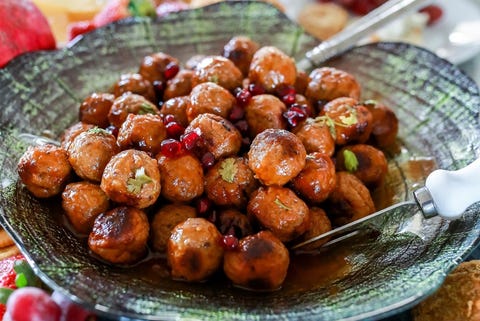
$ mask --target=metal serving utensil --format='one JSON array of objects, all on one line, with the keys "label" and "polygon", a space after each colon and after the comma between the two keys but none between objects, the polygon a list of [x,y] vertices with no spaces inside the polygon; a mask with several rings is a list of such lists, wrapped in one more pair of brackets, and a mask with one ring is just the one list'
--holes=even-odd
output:
[{"label": "metal serving utensil", "polygon": [[[315,248],[315,242],[318,242],[318,247],[332,244],[358,233],[363,228],[368,226],[368,222],[374,218],[381,215],[388,215],[396,211],[403,211],[413,213],[419,208],[422,212],[424,217],[428,219],[438,215],[446,219],[452,220],[460,217],[469,206],[480,201],[480,167],[480,158],[463,168],[455,171],[440,170],[436,170],[429,174],[425,182],[425,186],[418,189],[413,192],[414,200],[402,202],[386,208],[358,220],[345,225],[292,246],[291,249],[295,250],[299,250],[308,246],[309,251]],[[324,240],[329,239],[328,243],[318,241]]]}]

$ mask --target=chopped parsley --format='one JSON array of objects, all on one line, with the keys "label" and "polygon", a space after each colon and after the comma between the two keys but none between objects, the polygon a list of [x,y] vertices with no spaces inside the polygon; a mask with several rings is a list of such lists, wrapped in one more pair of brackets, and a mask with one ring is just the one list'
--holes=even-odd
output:
[{"label": "chopped parsley", "polygon": [[140,168],[136,170],[134,178],[129,178],[127,182],[127,188],[128,192],[136,194],[140,192],[144,184],[145,184],[153,182],[152,178],[147,175],[146,175],[144,166]]},{"label": "chopped parsley", "polygon": [[227,158],[221,162],[219,172],[223,180],[229,183],[233,183],[238,170],[237,165],[234,158]]}]

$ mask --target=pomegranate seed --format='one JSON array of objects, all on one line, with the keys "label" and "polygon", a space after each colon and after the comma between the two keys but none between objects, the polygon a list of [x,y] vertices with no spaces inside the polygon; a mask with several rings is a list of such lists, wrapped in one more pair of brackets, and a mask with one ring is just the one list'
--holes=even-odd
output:
[{"label": "pomegranate seed", "polygon": [[186,150],[192,150],[196,145],[200,138],[200,135],[195,130],[184,134],[180,137],[180,140]]},{"label": "pomegranate seed", "polygon": [[153,86],[157,100],[160,101],[162,101],[165,88],[165,86],[163,82],[158,80],[154,80],[156,81],[153,81]]},{"label": "pomegranate seed", "polygon": [[429,5],[427,6],[422,8],[418,11],[420,12],[428,15],[428,20],[427,25],[429,26],[433,24],[439,20],[443,15],[443,11],[442,8],[437,5]]},{"label": "pomegranate seed", "polygon": [[294,94],[288,94],[282,97],[282,101],[285,105],[289,106],[295,103],[296,101],[296,95]]},{"label": "pomegranate seed", "polygon": [[112,125],[108,126],[105,130],[109,133],[116,137],[118,136],[119,128]]},{"label": "pomegranate seed", "polygon": [[208,169],[212,167],[215,163],[215,159],[214,155],[210,152],[206,152],[202,157],[201,162],[204,169]]},{"label": "pomegranate seed", "polygon": [[244,116],[244,109],[241,107],[235,104],[230,113],[229,118],[232,121],[236,121],[242,119]]},{"label": "pomegranate seed", "polygon": [[168,114],[164,116],[164,123],[167,124],[173,122],[175,122],[176,121],[175,116],[171,114]]},{"label": "pomegranate seed", "polygon": [[166,80],[167,80],[171,79],[176,76],[179,71],[179,65],[173,62],[170,62],[165,68],[164,72],[164,76]]},{"label": "pomegranate seed", "polygon": [[249,84],[248,89],[252,96],[260,95],[265,93],[265,88],[264,90],[263,86],[256,84]]},{"label": "pomegranate seed", "polygon": [[294,96],[296,95],[296,91],[294,87],[295,86],[287,85],[282,85],[275,89],[278,97],[282,97],[282,98],[286,96]]},{"label": "pomegranate seed", "polygon": [[245,134],[247,133],[249,128],[248,124],[246,120],[239,120],[234,124],[237,129],[243,134]]},{"label": "pomegranate seed", "polygon": [[177,138],[184,133],[185,129],[185,128],[175,121],[170,121],[172,122],[167,123],[166,127],[167,133],[168,136],[172,138]]},{"label": "pomegranate seed", "polygon": [[222,238],[222,244],[221,242],[222,247],[226,250],[233,250],[237,249],[239,245],[239,241],[238,238],[233,235],[224,235]]},{"label": "pomegranate seed", "polygon": [[162,141],[161,146],[161,153],[166,156],[166,157],[171,158],[175,157],[179,155],[183,152],[183,148],[181,143],[177,140],[173,139],[166,139]]},{"label": "pomegranate seed", "polygon": [[247,105],[250,101],[252,96],[251,92],[247,89],[239,89],[239,90],[235,92],[235,97],[238,105],[243,107]]},{"label": "pomegranate seed", "polygon": [[286,119],[290,125],[290,126],[295,127],[297,126],[299,122],[307,118],[307,115],[305,111],[300,107],[295,106],[290,108],[289,109],[289,110],[282,115],[286,118]]},{"label": "pomegranate seed", "polygon": [[199,199],[197,203],[197,213],[201,216],[205,215],[210,210],[212,206],[212,202],[208,198],[204,197],[200,199]]}]

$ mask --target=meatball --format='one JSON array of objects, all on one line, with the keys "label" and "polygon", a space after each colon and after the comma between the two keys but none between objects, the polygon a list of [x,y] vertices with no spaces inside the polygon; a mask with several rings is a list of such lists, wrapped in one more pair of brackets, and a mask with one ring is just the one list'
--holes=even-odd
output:
[{"label": "meatball", "polygon": [[302,142],[307,152],[308,153],[319,152],[329,156],[333,156],[335,149],[335,141],[331,133],[330,128],[323,120],[317,121],[311,118],[309,118],[293,130],[295,134]]},{"label": "meatball", "polygon": [[300,139],[292,133],[288,131],[280,129],[267,129],[255,137],[248,153],[248,164],[250,168],[254,173],[256,178],[266,185],[285,185],[289,180],[298,175],[305,165],[306,151]]},{"label": "meatball", "polygon": [[200,55],[195,55],[190,57],[185,63],[185,67],[187,70],[191,70],[194,71],[197,67],[197,66],[203,59],[207,57],[206,55],[202,55],[198,54]]},{"label": "meatball", "polygon": [[375,212],[375,207],[369,191],[365,185],[355,176],[347,172],[337,172],[337,176],[336,185],[333,191],[331,192],[327,201],[327,212],[332,222],[336,226],[341,226],[359,219]]},{"label": "meatball", "polygon": [[177,75],[168,81],[163,95],[163,100],[166,101],[172,98],[176,97],[189,95],[192,89],[193,75],[194,75],[193,71],[189,70],[182,70],[177,73]]},{"label": "meatball", "polygon": [[287,129],[287,122],[283,115],[287,110],[286,105],[278,98],[272,95],[266,94],[253,96],[245,107],[245,118],[248,124],[249,136],[253,138],[266,129],[272,128],[283,129]]},{"label": "meatball", "polygon": [[244,77],[247,77],[252,59],[254,54],[258,50],[259,46],[258,43],[254,42],[250,38],[243,36],[234,37],[224,46],[222,55],[232,61],[235,65],[242,73]]},{"label": "meatball", "polygon": [[236,87],[241,87],[243,79],[243,76],[241,72],[230,59],[220,56],[208,56],[204,58],[196,65],[193,80],[193,87],[201,83],[209,82],[213,82],[226,89],[232,92]]},{"label": "meatball", "polygon": [[40,198],[47,198],[59,194],[62,190],[71,176],[72,169],[68,159],[67,152],[61,148],[50,144],[36,146],[29,146],[25,153],[20,157],[17,167],[18,174],[22,182],[33,195]]},{"label": "meatball", "polygon": [[130,93],[127,93],[115,99],[109,113],[108,118],[111,124],[116,127],[119,128],[126,119],[129,113],[138,114],[159,114],[159,111],[157,107],[142,96]]},{"label": "meatball", "polygon": [[118,153],[119,149],[116,143],[115,137],[104,130],[99,128],[95,128],[79,134],[70,145],[68,149],[69,161],[76,174],[83,179],[95,182],[100,182],[105,167],[110,160],[112,156]]},{"label": "meatball", "polygon": [[207,113],[215,114],[227,119],[235,102],[235,97],[226,89],[212,82],[205,82],[194,87],[191,92],[190,97],[190,103],[187,108],[187,117],[189,121],[191,121],[200,114]]},{"label": "meatball", "polygon": [[88,237],[88,245],[91,251],[104,260],[116,264],[131,264],[136,262],[142,258],[147,252],[147,245],[149,233],[149,224],[147,216],[142,210],[132,207],[121,206],[101,214],[95,219],[93,228]]},{"label": "meatball", "polygon": [[66,151],[67,151],[69,146],[78,135],[83,132],[96,127],[94,125],[81,122],[78,122],[73,125],[64,130],[64,131],[61,136],[61,147]]},{"label": "meatball", "polygon": [[296,68],[294,60],[277,48],[268,46],[260,48],[253,56],[248,76],[249,76],[250,82],[261,86],[268,92],[273,93],[277,89],[283,86],[294,86],[296,79]]},{"label": "meatball", "polygon": [[368,140],[372,130],[373,120],[372,114],[370,112],[365,106],[358,104],[358,101],[352,98],[338,98],[331,101],[325,105],[320,117],[316,119],[322,121],[331,128],[331,131],[335,133],[334,137],[336,145],[344,145],[348,143],[363,143]]},{"label": "meatball", "polygon": [[[328,232],[332,230],[332,225],[330,220],[324,210],[318,207],[310,207],[310,226],[301,239],[305,241]],[[329,238],[327,237],[304,246],[301,248],[306,250],[315,249],[328,242]]]},{"label": "meatball", "polygon": [[248,216],[235,209],[227,209],[220,212],[216,223],[219,230],[223,235],[232,235],[240,239],[246,236],[253,234],[253,230],[252,225]]},{"label": "meatball", "polygon": [[308,85],[309,80],[309,76],[306,72],[302,71],[297,71],[297,75],[296,80],[294,86],[295,89],[297,94],[304,95],[305,93],[305,91]]},{"label": "meatball", "polygon": [[186,219],[196,217],[196,209],[190,206],[181,204],[169,204],[162,207],[154,214],[151,226],[151,239],[152,247],[155,251],[162,252],[166,252],[168,239],[169,239],[172,231],[176,225],[185,221]]},{"label": "meatball", "polygon": [[233,251],[227,251],[225,254],[223,267],[226,275],[234,284],[248,289],[275,290],[280,288],[286,277],[290,261],[288,251],[284,244],[279,240],[269,231],[262,231],[256,234],[248,236],[240,240],[237,250]]},{"label": "meatball", "polygon": [[120,152],[111,158],[104,171],[101,181],[101,189],[115,202],[139,208],[144,208],[154,204],[160,194],[161,187],[160,180],[160,174],[156,160],[152,158],[145,152],[131,149]]},{"label": "meatball", "polygon": [[208,198],[218,205],[225,206],[233,206],[241,208],[245,206],[249,195],[255,190],[257,185],[253,173],[248,166],[246,159],[239,157],[230,157],[217,162],[213,167],[208,170],[205,177],[205,188]]},{"label": "meatball", "polygon": [[317,204],[324,201],[335,187],[336,183],[335,165],[329,156],[327,155],[316,152],[308,155],[306,158],[306,163],[304,168],[296,177],[292,179],[292,188],[303,198],[312,203]]},{"label": "meatball", "polygon": [[79,117],[80,121],[86,123],[95,125],[100,127],[105,128],[109,125],[108,115],[111,107],[116,96],[108,93],[92,93],[81,103],[79,111]]},{"label": "meatball", "polygon": [[377,187],[382,184],[388,171],[388,163],[383,152],[370,145],[362,144],[357,144],[344,147],[337,154],[336,160],[337,159],[336,165],[338,171],[347,171],[353,174],[363,182],[368,187],[372,188]]},{"label": "meatball", "polygon": [[360,86],[356,79],[350,74],[342,70],[331,67],[322,67],[313,70],[310,74],[308,84],[305,90],[305,96],[313,102],[320,101],[329,101],[341,97],[349,97],[358,100],[360,97]]},{"label": "meatball", "polygon": [[370,136],[373,143],[380,148],[385,149],[393,146],[395,142],[398,132],[398,120],[395,114],[391,109],[384,105],[375,101],[370,100],[363,103],[366,108],[372,113],[373,123],[373,128]]},{"label": "meatball", "polygon": [[205,280],[220,268],[223,258],[223,249],[221,245],[221,235],[214,224],[203,218],[190,218],[179,224],[173,230],[167,244],[167,257],[168,263],[171,268],[171,274],[174,279],[179,279],[193,282]]},{"label": "meatball", "polygon": [[163,197],[171,201],[186,202],[190,201],[204,193],[204,184],[205,183],[202,165],[196,157],[190,154],[184,154],[178,157],[168,157],[158,153],[157,157],[158,165],[160,172],[162,189],[161,194]]},{"label": "meatball", "polygon": [[160,112],[163,115],[174,115],[175,121],[184,127],[188,126],[189,122],[187,115],[187,108],[190,103],[190,96],[180,96],[178,97],[172,98],[166,101],[162,106]]},{"label": "meatball", "polygon": [[121,96],[125,93],[129,92],[135,94],[141,95],[142,96],[149,101],[155,103],[157,100],[154,88],[151,82],[144,78],[139,74],[134,73],[132,74],[125,74],[121,75],[120,79],[114,84],[113,89],[113,94],[117,97]]},{"label": "meatball", "polygon": [[260,187],[257,191],[253,193],[248,203],[247,209],[248,215],[260,223],[260,225],[269,230],[283,242],[288,242],[302,235],[308,229],[310,221],[309,216],[309,209],[305,202],[298,197],[293,191],[284,187],[270,186],[268,187]]},{"label": "meatball", "polygon": [[232,123],[220,116],[208,113],[197,116],[185,130],[186,134],[190,132],[199,130],[203,139],[204,146],[206,150],[214,155],[215,159],[219,159],[223,157],[227,157],[238,153],[242,144],[242,137],[240,133]]},{"label": "meatball", "polygon": [[165,82],[169,75],[168,69],[176,69],[179,65],[179,60],[169,55],[162,52],[158,52],[151,55],[148,55],[143,58],[139,68],[138,74],[142,75],[142,78],[148,81],[153,84],[154,81],[158,81]]},{"label": "meatball", "polygon": [[157,115],[148,114],[142,115],[129,114],[119,130],[117,138],[117,143],[122,150],[133,148],[147,152],[151,155],[156,155],[160,150],[161,143],[167,136],[166,129],[162,119]]},{"label": "meatball", "polygon": [[68,184],[62,194],[62,206],[70,223],[76,231],[82,234],[87,234],[91,232],[95,220],[98,215],[109,210],[110,203],[108,198],[99,185],[85,181],[73,183]]}]

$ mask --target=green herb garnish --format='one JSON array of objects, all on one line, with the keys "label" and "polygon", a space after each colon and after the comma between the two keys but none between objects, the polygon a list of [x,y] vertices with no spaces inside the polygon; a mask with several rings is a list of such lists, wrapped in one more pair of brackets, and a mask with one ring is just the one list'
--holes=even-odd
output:
[{"label": "green herb garnish", "polygon": [[145,16],[156,17],[156,14],[155,7],[151,0],[130,0],[127,7],[132,16]]},{"label": "green herb garnish", "polygon": [[346,148],[343,152],[344,160],[344,165],[348,172],[353,172],[357,170],[359,164],[356,156],[355,153],[347,149]]},{"label": "green herb garnish", "polygon": [[152,178],[145,174],[145,169],[146,168],[142,167],[138,169],[137,169],[135,173],[135,177],[133,178],[129,178],[127,182],[127,188],[128,192],[136,194],[140,192],[144,184],[150,183],[153,182]]},{"label": "green herb garnish", "polygon": [[99,127],[95,127],[87,130],[88,133],[97,134],[105,135],[109,134],[106,130]]},{"label": "green herb garnish", "polygon": [[238,170],[237,165],[234,158],[227,158],[221,162],[219,172],[223,180],[229,183],[233,183]]},{"label": "green herb garnish", "polygon": [[208,81],[211,82],[218,84],[219,80],[219,79],[218,75],[213,75],[208,77]]},{"label": "green herb garnish", "polygon": [[152,105],[148,103],[142,103],[138,112],[139,115],[152,114],[156,114],[156,111]]},{"label": "green herb garnish", "polygon": [[285,210],[291,210],[291,208],[282,203],[277,197],[274,202],[277,205],[281,208]]}]

